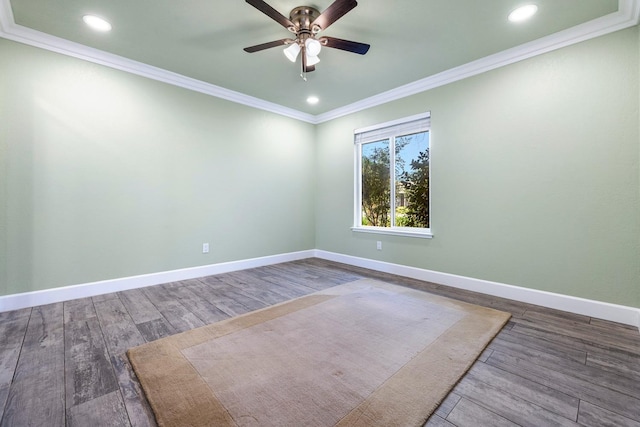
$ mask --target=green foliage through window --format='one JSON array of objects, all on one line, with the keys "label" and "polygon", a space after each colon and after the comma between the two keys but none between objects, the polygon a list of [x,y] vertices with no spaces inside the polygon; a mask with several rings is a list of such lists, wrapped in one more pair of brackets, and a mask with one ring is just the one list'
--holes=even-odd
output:
[{"label": "green foliage through window", "polygon": [[385,227],[405,227],[426,229],[430,227],[429,196],[430,131],[426,129],[411,133],[402,133],[387,135],[384,139],[374,140],[375,135],[359,143],[360,167],[359,175],[360,201],[360,221],[362,226]]}]

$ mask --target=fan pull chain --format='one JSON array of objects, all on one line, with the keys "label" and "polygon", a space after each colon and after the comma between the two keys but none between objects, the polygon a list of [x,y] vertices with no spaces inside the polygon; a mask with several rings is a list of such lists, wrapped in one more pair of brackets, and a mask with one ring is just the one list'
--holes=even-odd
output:
[{"label": "fan pull chain", "polygon": [[[306,83],[307,80],[306,73],[304,63],[304,59],[302,59],[301,64],[302,64],[302,68],[300,76]],[[303,52],[303,56],[305,54],[304,50]]]}]

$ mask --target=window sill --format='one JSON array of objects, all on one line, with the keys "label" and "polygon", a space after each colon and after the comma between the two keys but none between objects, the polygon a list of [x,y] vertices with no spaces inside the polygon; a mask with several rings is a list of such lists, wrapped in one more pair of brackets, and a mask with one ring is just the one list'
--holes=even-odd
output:
[{"label": "window sill", "polygon": [[379,227],[351,227],[351,231],[378,234],[392,235],[409,237],[418,238],[433,238],[433,235],[429,229],[421,231],[408,229],[395,228]]}]

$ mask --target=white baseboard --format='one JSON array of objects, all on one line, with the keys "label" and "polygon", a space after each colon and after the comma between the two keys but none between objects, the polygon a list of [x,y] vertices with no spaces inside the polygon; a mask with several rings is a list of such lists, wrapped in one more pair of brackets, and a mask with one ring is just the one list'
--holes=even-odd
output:
[{"label": "white baseboard", "polygon": [[542,306],[634,326],[640,330],[640,308],[630,307],[532,289],[451,274],[362,258],[319,250],[315,250],[315,256],[319,258],[398,275],[443,285]]},{"label": "white baseboard", "polygon": [[14,294],[0,297],[0,312],[13,310],[98,295],[184,280],[258,267],[308,258],[314,256],[314,250],[303,251],[249,259],[155,273],[68,286],[51,289]]},{"label": "white baseboard", "polygon": [[303,251],[209,265],[108,280],[24,293],[0,296],[0,312],[13,310],[115,292],[218,274],[314,257],[412,278],[514,300],[635,326],[640,330],[640,308],[636,308],[526,288],[495,282],[368,259],[320,250]]}]

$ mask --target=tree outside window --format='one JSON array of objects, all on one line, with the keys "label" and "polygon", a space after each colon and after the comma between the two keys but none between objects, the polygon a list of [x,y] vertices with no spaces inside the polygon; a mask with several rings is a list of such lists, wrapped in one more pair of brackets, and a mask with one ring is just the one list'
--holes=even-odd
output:
[{"label": "tree outside window", "polygon": [[357,220],[355,228],[368,227],[399,229],[413,229],[428,230],[430,226],[430,196],[429,192],[430,142],[430,130],[423,119],[413,127],[419,131],[406,132],[412,128],[404,123],[400,126],[395,126],[388,129],[376,130],[356,135],[359,171],[358,177],[359,201],[356,214]]}]

